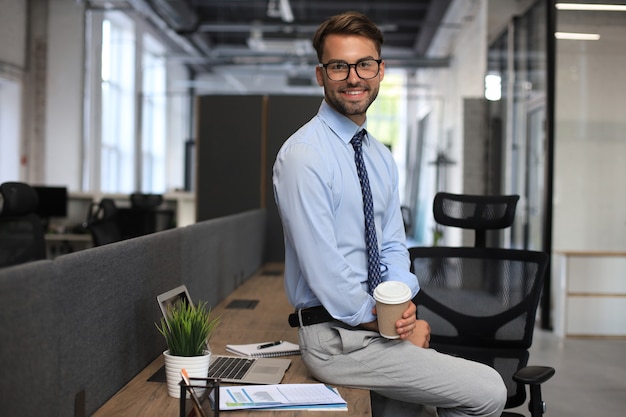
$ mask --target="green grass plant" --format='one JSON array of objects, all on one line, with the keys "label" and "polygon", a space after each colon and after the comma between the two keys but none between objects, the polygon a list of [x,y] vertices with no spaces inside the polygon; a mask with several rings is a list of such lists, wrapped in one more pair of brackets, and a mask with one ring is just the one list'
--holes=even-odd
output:
[{"label": "green grass plant", "polygon": [[158,330],[165,338],[170,354],[174,356],[183,356],[187,357],[196,356],[201,356],[208,347],[208,342],[212,334],[220,322],[220,317],[212,318],[210,308],[206,302],[200,302],[195,305],[183,301],[169,307],[167,313],[167,318],[161,318],[160,323],[155,323]]}]

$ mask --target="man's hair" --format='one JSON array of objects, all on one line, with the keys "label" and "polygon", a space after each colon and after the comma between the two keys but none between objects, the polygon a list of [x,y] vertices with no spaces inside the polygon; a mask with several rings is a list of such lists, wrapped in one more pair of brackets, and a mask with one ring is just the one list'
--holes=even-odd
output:
[{"label": "man's hair", "polygon": [[363,14],[355,11],[351,11],[333,16],[324,21],[318,28],[313,37],[313,46],[316,51],[318,59],[321,62],[326,37],[331,34],[348,35],[357,35],[365,37],[373,41],[379,55],[381,54],[381,48],[383,41],[383,35],[379,28],[375,25],[373,21]]}]

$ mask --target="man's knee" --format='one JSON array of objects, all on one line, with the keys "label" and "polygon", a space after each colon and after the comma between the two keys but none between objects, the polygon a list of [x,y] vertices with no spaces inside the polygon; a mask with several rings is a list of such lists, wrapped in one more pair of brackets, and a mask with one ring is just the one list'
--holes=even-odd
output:
[{"label": "man's knee", "polygon": [[477,415],[488,417],[499,417],[506,403],[508,394],[506,385],[497,371],[491,369],[491,378],[485,380],[485,384],[482,384],[483,393],[480,395],[483,399],[482,404],[479,405],[476,416]]}]

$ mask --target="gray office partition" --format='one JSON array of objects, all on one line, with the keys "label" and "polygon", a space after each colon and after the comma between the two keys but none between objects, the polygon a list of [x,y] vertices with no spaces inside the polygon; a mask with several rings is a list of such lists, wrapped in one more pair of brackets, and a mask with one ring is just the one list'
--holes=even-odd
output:
[{"label": "gray office partition", "polygon": [[277,262],[284,260],[284,249],[282,228],[274,200],[272,185],[272,167],[279,148],[288,137],[316,114],[322,100],[321,96],[272,95],[268,96],[202,96],[197,99],[196,177],[196,215],[198,221],[229,215],[257,208],[267,208],[267,224],[265,262]]},{"label": "gray office partition", "polygon": [[303,125],[315,116],[322,101],[322,96],[284,96],[270,96],[267,114],[268,123],[267,146],[266,180],[264,185],[267,198],[267,226],[266,261],[271,262],[284,261],[284,240],[281,221],[274,199],[272,180],[272,169],[277,154],[284,141]]}]

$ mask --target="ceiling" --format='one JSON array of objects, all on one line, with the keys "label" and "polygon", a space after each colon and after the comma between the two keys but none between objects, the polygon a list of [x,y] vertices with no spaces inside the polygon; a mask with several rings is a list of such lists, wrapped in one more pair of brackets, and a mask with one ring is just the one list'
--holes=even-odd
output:
[{"label": "ceiling", "polygon": [[198,71],[209,72],[216,67],[234,65],[275,65],[316,64],[317,60],[311,45],[311,38],[318,25],[327,17],[348,10],[361,11],[374,20],[383,32],[385,39],[383,46],[383,59],[397,67],[413,68],[431,66],[447,66],[447,58],[428,58],[426,52],[442,20],[451,0],[114,0],[93,0],[85,2],[91,9],[121,9],[135,14],[164,33],[181,54],[177,59],[185,60]]}]

